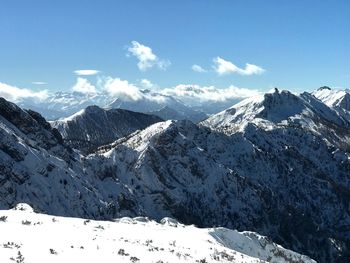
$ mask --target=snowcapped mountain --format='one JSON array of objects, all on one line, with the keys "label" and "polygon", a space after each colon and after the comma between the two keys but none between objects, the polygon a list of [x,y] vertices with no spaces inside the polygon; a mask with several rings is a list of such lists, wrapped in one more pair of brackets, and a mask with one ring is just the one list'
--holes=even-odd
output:
[{"label": "snowcapped mountain", "polygon": [[349,122],[350,120],[350,91],[348,90],[338,90],[332,89],[326,86],[320,88],[312,93],[315,97],[319,99],[323,102],[328,106],[331,107],[337,111],[344,117],[348,119]]},{"label": "snowcapped mountain", "polygon": [[336,111],[321,102],[309,93],[305,92],[298,96],[287,91],[280,91],[277,90],[273,93],[269,93],[246,99],[226,110],[214,115],[202,122],[202,124],[229,135],[246,130],[247,126],[256,126],[265,130],[271,130],[286,127],[292,127],[299,128],[317,135],[321,135],[331,144],[342,149],[349,150],[348,146],[350,143],[350,135],[348,131],[350,127],[350,122]]},{"label": "snowcapped mountain", "polygon": [[305,256],[293,252],[273,243],[267,238],[252,232],[240,232],[222,228],[199,229],[194,226],[188,226],[178,223],[175,219],[165,218],[158,223],[145,217],[129,218],[123,218],[112,221],[97,221],[74,218],[57,217],[35,213],[31,207],[26,204],[18,204],[14,209],[0,212],[0,262],[64,262],[86,262],[99,261],[102,257],[104,262],[238,262],[252,263],[257,262],[276,262],[285,263],[289,262],[314,263],[315,261]]},{"label": "snowcapped mountain", "polygon": [[[243,176],[247,177],[268,188],[272,192],[276,202],[280,215],[292,225],[295,232],[287,234],[295,237],[302,233],[311,231],[315,243],[321,242],[325,246],[325,250],[337,253],[342,250],[347,256],[334,261],[346,262],[348,256],[345,252],[349,242],[349,232],[330,226],[338,224],[344,226],[349,225],[349,207],[341,205],[349,202],[350,143],[349,122],[335,110],[328,107],[310,94],[304,93],[298,96],[285,91],[277,92],[245,100],[229,109],[211,117],[202,124],[216,131],[225,133],[235,141],[235,148],[230,150],[222,150],[218,154],[224,157],[221,162]],[[325,231],[333,232],[333,236],[337,236],[340,243],[324,236]],[[319,261],[330,261],[328,252],[321,257],[315,255]],[[283,223],[278,234],[283,236],[289,227]],[[307,222],[308,226],[302,224],[295,228],[295,223],[302,218]],[[329,201],[333,198],[337,198],[337,202]],[[343,243],[340,247],[333,245]],[[249,145],[251,152],[247,151]]]},{"label": "snowcapped mountain", "polygon": [[[147,90],[140,90],[140,98],[136,99],[117,98],[113,102],[106,106],[106,108],[118,108],[125,109],[138,112],[149,113],[156,115],[164,119],[164,118],[168,116],[175,119],[180,120],[188,119],[194,122],[198,122],[206,118],[207,116],[203,111],[194,110],[171,96],[165,95]],[[171,114],[168,113],[171,112]]]},{"label": "snowcapped mountain", "polygon": [[230,127],[235,126],[244,129],[247,124],[252,122],[263,125],[286,124],[287,122],[300,124],[305,128],[307,128],[306,123],[301,121],[306,119],[315,123],[315,119],[319,116],[328,121],[337,123],[339,125],[348,125],[347,121],[343,119],[333,110],[322,103],[321,103],[309,93],[305,92],[298,96],[288,91],[281,91],[275,90],[275,93],[267,93],[263,95],[258,95],[244,100],[228,109],[221,112],[207,119],[202,123],[215,128],[224,127]]},{"label": "snowcapped mountain", "polygon": [[51,122],[51,125],[59,130],[66,143],[72,147],[83,151],[88,152],[101,146],[107,144],[138,130],[143,129],[152,124],[162,121],[159,117],[146,114],[119,109],[114,109],[106,110],[96,106],[88,106],[88,107],[80,111],[69,117]]},{"label": "snowcapped mountain", "polygon": [[349,98],[350,94],[348,90],[333,90],[330,88],[326,86],[322,87],[312,93],[314,96],[324,102],[327,106],[332,107],[341,107],[347,110],[350,110]]},{"label": "snowcapped mountain", "polygon": [[[199,109],[193,109],[180,101],[170,96],[148,90],[139,90],[137,98],[133,98],[125,96],[115,97],[105,92],[93,93],[69,92],[57,92],[51,95],[46,99],[41,101],[25,100],[20,103],[20,106],[24,108],[29,108],[40,112],[43,116],[49,120],[56,120],[60,118],[66,118],[79,111],[84,109],[89,106],[96,105],[103,108],[112,109],[124,109],[137,112],[154,114],[162,118],[168,116],[177,119],[188,119],[195,122],[199,122],[207,117],[205,113]],[[171,115],[167,114],[167,111],[173,111]]]},{"label": "snowcapped mountain", "polygon": [[[244,133],[237,133],[230,136],[197,126],[189,122],[168,122],[156,124],[125,139],[121,139],[108,147],[101,148],[100,155],[92,155],[88,157],[91,167],[87,169],[99,174],[109,171],[108,176],[115,177],[132,187],[136,200],[141,200],[142,206],[150,217],[156,218],[170,215],[186,223],[195,223],[201,226],[223,225],[231,228],[252,229],[271,236],[286,246],[301,252],[312,252],[312,256],[322,261],[340,261],[340,254],[346,253],[350,235],[335,225],[347,226],[350,221],[350,212],[347,205],[350,185],[349,170],[350,164],[349,153],[328,145],[320,135],[314,135],[295,126],[265,130],[251,124],[247,125]],[[101,164],[105,165],[101,170]]]},{"label": "snowcapped mountain", "polygon": [[232,86],[228,87],[219,89],[213,86],[209,86],[189,85],[180,84],[175,87],[162,90],[162,94],[169,95],[185,103],[185,104],[211,115],[219,112],[237,103],[243,99],[252,95],[258,93],[256,90],[242,89]]},{"label": "snowcapped mountain", "polygon": [[[109,219],[124,216],[148,216],[157,220],[169,216],[187,224],[195,224],[201,227],[223,226],[241,231],[249,229],[270,237],[277,243],[323,262],[349,262],[350,235],[348,228],[350,221],[350,177],[349,122],[343,117],[310,94],[304,93],[298,96],[286,91],[276,92],[244,101],[196,125],[189,121],[169,121],[156,123],[99,148],[96,152],[86,156],[81,156],[62,143],[52,148],[45,148],[46,137],[32,135],[31,130],[26,133],[21,132],[22,126],[29,127],[37,125],[31,116],[29,124],[21,117],[10,119],[1,113],[0,159],[2,172],[0,182],[1,187],[0,206],[6,209],[19,202],[28,202],[37,210],[56,215]],[[5,103],[9,109],[13,108],[24,116],[30,114],[11,104]],[[17,152],[23,152],[22,158],[17,158]],[[41,120],[42,125],[38,129],[49,124]],[[49,127],[49,134],[53,133]]]},{"label": "snowcapped mountain", "polygon": [[92,93],[70,92],[55,92],[57,93],[50,94],[49,97],[44,100],[39,101],[27,100],[22,101],[19,105],[24,108],[32,109],[42,114],[46,119],[51,120],[55,120],[61,118],[67,117],[91,105],[103,106],[109,103],[112,99],[105,93]]},{"label": "snowcapped mountain", "polygon": [[98,177],[92,175],[92,179],[87,176],[80,160],[81,156],[76,153],[69,147],[65,145],[62,138],[57,129],[52,129],[49,123],[36,112],[23,110],[14,104],[0,98],[0,209],[9,208],[20,202],[26,202],[32,204],[37,210],[56,215],[64,215],[97,218],[104,218],[111,217],[108,204],[104,200],[105,195],[117,200],[119,194],[128,193],[127,188],[116,182],[113,190],[109,189],[105,190]]}]

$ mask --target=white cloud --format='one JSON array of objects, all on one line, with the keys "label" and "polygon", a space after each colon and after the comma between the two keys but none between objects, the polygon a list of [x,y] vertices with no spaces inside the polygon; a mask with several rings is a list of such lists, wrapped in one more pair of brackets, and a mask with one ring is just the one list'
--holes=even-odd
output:
[{"label": "white cloud", "polygon": [[85,69],[83,70],[75,70],[74,73],[79,76],[86,76],[95,75],[99,73],[101,71],[90,69]]},{"label": "white cloud", "polygon": [[157,87],[157,85],[156,85],[149,80],[147,79],[141,79],[140,84],[143,88],[149,89]]},{"label": "white cloud", "polygon": [[38,92],[23,88],[20,88],[3,83],[0,82],[0,97],[3,97],[8,100],[15,102],[19,102],[24,99],[29,98],[33,99],[42,100],[46,99],[48,96],[48,91],[46,90],[38,91]]},{"label": "white cloud", "polygon": [[96,89],[94,85],[91,84],[88,80],[84,78],[78,77],[77,80],[76,84],[72,87],[72,90],[76,92],[85,93],[96,93]]},{"label": "white cloud", "polygon": [[230,100],[235,99],[241,99],[259,94],[257,90],[235,87],[236,86],[230,86],[227,88],[217,88],[213,86],[204,87],[197,85],[189,85],[181,84],[171,88],[163,89],[162,93],[164,94],[173,96],[183,101],[190,102],[214,102]]},{"label": "white cloud", "polygon": [[48,83],[46,82],[39,81],[36,81],[32,82],[32,84],[37,85],[45,85]]},{"label": "white cloud", "polygon": [[193,71],[200,73],[203,73],[208,71],[206,70],[200,66],[196,64],[193,64],[195,65],[191,65],[193,66],[191,67]]},{"label": "white cloud", "polygon": [[214,70],[220,75],[228,74],[232,73],[236,73],[241,75],[245,75],[262,74],[265,70],[259,66],[247,63],[244,69],[238,67],[231,62],[224,59],[220,57],[217,57],[213,59],[214,65]]},{"label": "white cloud", "polygon": [[140,99],[144,96],[143,95],[137,87],[126,80],[122,80],[119,78],[113,78],[109,77],[105,80],[104,87],[104,88],[111,96],[130,100],[135,100],[135,101]]},{"label": "white cloud", "polygon": [[171,65],[170,61],[166,60],[160,60],[153,52],[151,48],[140,43],[136,41],[132,41],[130,47],[128,47],[128,53],[136,57],[139,61],[137,64],[138,68],[142,71],[145,71],[155,66],[162,70],[166,70],[167,67]]}]

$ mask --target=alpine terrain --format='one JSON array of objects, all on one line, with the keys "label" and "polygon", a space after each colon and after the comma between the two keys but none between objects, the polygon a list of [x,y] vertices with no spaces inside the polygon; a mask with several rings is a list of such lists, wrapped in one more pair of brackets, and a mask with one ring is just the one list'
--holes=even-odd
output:
[{"label": "alpine terrain", "polygon": [[[191,262],[205,258],[206,263],[217,259],[215,250],[220,254],[218,260],[232,262],[253,262],[258,259],[272,262],[308,262],[308,258],[286,252],[272,242],[321,262],[348,262],[350,247],[350,123],[346,103],[330,103],[329,97],[319,92],[296,94],[275,89],[275,92],[249,98],[196,124],[188,120],[173,120],[161,121],[156,117],[126,111],[101,109],[95,106],[86,108],[70,117],[50,124],[39,114],[31,110],[24,110],[5,99],[0,99],[0,209],[10,209],[20,203],[27,203],[36,211],[51,216],[17,211],[1,211],[6,220],[0,223],[1,228],[10,222],[19,227],[30,229],[38,228],[38,233],[44,235],[43,229],[50,231],[70,231],[84,232],[87,237],[70,241],[72,246],[94,246],[93,256],[99,256],[96,239],[109,244],[100,249],[111,255],[119,249],[143,262],[157,262],[161,252],[147,254],[151,259],[142,261],[140,251],[162,247],[167,254],[169,248],[180,254],[172,262],[180,259]],[[25,234],[18,232],[16,237],[1,237],[2,247],[8,257],[27,256],[34,262],[35,257],[29,256]],[[59,260],[71,254],[77,255],[82,252],[69,248],[68,243],[52,243],[41,247],[44,254],[51,258],[50,247]],[[177,230],[174,248],[160,244],[153,235],[166,230],[168,234]],[[189,234],[210,250],[193,250],[189,247],[188,258],[184,257]],[[199,229],[177,223],[177,228],[156,223],[167,217],[176,219],[183,224],[207,228]],[[57,223],[52,222],[52,216],[79,217],[92,221],[84,225],[82,219],[59,218]],[[92,220],[114,220],[126,216],[138,219],[121,219],[116,222],[98,222]],[[114,241],[111,232],[120,232],[121,226],[131,230],[117,235]],[[222,227],[244,231],[254,231],[270,238],[265,238],[250,232],[236,232]],[[148,233],[145,237],[135,236],[139,227]],[[133,255],[129,242],[122,243],[122,237],[137,246]],[[72,143],[73,138],[85,142],[81,144]],[[18,222],[27,220],[32,223],[25,225]],[[142,239],[152,239],[155,244],[150,243]],[[231,257],[222,256],[222,250]],[[147,216],[153,220],[140,219]],[[9,245],[13,250],[6,250]]]}]

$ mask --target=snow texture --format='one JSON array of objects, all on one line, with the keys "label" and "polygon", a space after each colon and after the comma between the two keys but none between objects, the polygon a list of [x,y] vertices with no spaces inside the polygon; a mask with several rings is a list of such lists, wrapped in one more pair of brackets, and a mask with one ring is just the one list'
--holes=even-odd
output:
[{"label": "snow texture", "polygon": [[99,262],[102,258],[104,262],[213,262],[240,262],[244,263],[267,262],[277,262],[281,263],[294,262],[314,263],[315,261],[305,256],[293,252],[273,243],[267,238],[252,232],[240,232],[222,228],[201,229],[191,225],[187,226],[179,223],[175,219],[165,218],[159,223],[144,217],[130,218],[122,218],[111,221],[100,221],[63,217],[57,217],[35,213],[28,204],[18,204],[13,210],[0,210],[0,262],[24,262],[28,263],[49,262]]}]

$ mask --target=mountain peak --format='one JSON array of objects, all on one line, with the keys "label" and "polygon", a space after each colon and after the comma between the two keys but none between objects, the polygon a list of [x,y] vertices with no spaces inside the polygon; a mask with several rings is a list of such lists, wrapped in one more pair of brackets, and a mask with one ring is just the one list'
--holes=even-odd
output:
[{"label": "mountain peak", "polygon": [[327,86],[323,86],[317,89],[318,91],[325,90],[331,90],[331,88]]},{"label": "mountain peak", "polygon": [[291,116],[301,113],[305,107],[304,102],[299,97],[288,91],[275,89],[274,93],[268,93],[248,98],[238,103],[226,110],[212,116],[203,122],[206,125],[213,126],[236,126],[242,128],[249,122],[255,122],[260,120],[264,120],[275,124],[287,119]]},{"label": "mountain peak", "polygon": [[342,116],[346,118],[350,121],[350,94],[349,90],[328,89],[324,88],[326,89],[319,89],[313,92],[312,95],[313,95],[320,100],[325,104],[330,107],[333,108],[339,112]]},{"label": "mountain peak", "polygon": [[120,109],[104,109],[94,105],[95,106],[90,106],[67,118],[52,122],[51,125],[59,130],[68,144],[84,152],[89,152],[105,144],[108,144],[137,130],[145,128],[154,123],[162,121],[162,119],[156,116]]},{"label": "mountain peak", "polygon": [[[244,130],[248,123],[253,123],[266,129],[270,129],[277,126],[286,126],[293,125],[302,126],[308,129],[313,130],[322,127],[328,123],[334,123],[343,128],[349,127],[349,123],[341,116],[337,112],[321,102],[311,94],[306,92],[299,95],[294,94],[289,91],[283,90],[281,91],[275,90],[275,92],[257,96],[244,100],[228,109],[213,116],[202,122],[206,126],[223,129],[230,134]],[[318,92],[333,92],[326,89]]]}]

